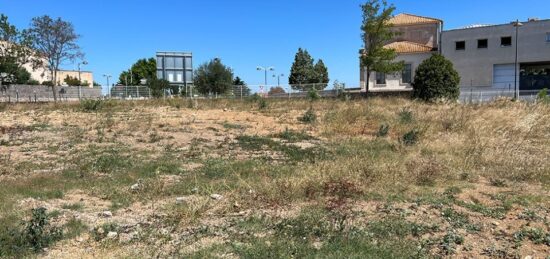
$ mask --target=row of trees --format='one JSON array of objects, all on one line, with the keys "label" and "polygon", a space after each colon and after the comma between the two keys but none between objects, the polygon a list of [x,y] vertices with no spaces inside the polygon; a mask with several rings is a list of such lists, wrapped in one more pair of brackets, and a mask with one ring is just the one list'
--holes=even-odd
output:
[{"label": "row of trees", "polygon": [[[80,50],[77,41],[80,37],[75,31],[74,27],[71,22],[63,21],[61,18],[53,19],[47,15],[33,18],[28,29],[20,30],[10,23],[7,16],[0,14],[0,39],[2,42],[0,48],[0,88],[3,83],[16,83],[27,78],[23,75],[24,65],[30,65],[33,70],[39,69],[43,69],[45,73],[49,73],[52,82],[57,82],[57,73],[61,65],[65,62],[83,58],[83,54]],[[52,84],[52,88],[54,99],[57,102],[57,93],[55,84]]]}]

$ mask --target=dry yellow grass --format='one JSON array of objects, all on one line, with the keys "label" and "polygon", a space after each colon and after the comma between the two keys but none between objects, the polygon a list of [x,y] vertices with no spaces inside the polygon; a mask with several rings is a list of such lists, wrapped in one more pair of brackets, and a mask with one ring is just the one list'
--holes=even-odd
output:
[{"label": "dry yellow grass", "polygon": [[[404,246],[403,253],[422,245],[423,255],[445,255],[450,252],[467,257],[506,255],[542,255],[550,253],[549,245],[534,240],[512,248],[517,233],[523,233],[525,241],[533,236],[524,227],[535,227],[550,238],[548,222],[550,202],[550,106],[503,101],[483,105],[429,104],[398,98],[343,101],[269,100],[267,109],[260,109],[257,102],[232,100],[161,100],[126,102],[105,102],[99,111],[84,112],[80,104],[21,104],[5,106],[0,113],[0,224],[14,229],[32,207],[41,206],[57,212],[51,223],[66,227],[70,219],[77,219],[89,229],[97,229],[108,223],[116,224],[119,235],[139,235],[131,242],[123,242],[120,236],[114,240],[76,239],[95,235],[86,231],[59,243],[43,256],[70,257],[89,247],[99,254],[116,257],[183,256],[188,255],[233,257],[266,256],[251,248],[263,246],[232,232],[251,231],[267,242],[280,242],[279,220],[301,220],[302,210],[311,207],[322,208],[321,217],[338,226],[339,232],[328,231],[325,235],[348,236],[353,228],[370,229],[369,222],[387,218],[400,217],[393,225],[422,224],[437,224],[437,229],[399,241],[382,239],[389,247]],[[326,256],[337,239],[320,236],[303,245]],[[368,249],[347,252],[349,256],[401,256],[375,246],[376,254],[364,254]],[[247,222],[258,216],[269,219],[260,226],[241,226],[232,220],[236,218]],[[464,244],[452,244],[454,250],[450,251],[445,236],[456,232],[465,239]],[[318,117],[315,123],[303,123],[298,120],[310,107]],[[451,211],[470,219],[470,223],[456,222],[440,215]],[[105,209],[114,212],[112,219],[98,217]],[[222,194],[223,200],[212,200],[210,194]],[[69,205],[78,203],[74,197],[82,197],[82,203],[72,209]],[[372,247],[371,239],[356,241]],[[274,250],[272,255],[284,256],[283,250]],[[184,206],[176,202],[176,197],[184,197]],[[249,244],[238,250],[235,242]],[[201,232],[205,226],[216,233]],[[0,231],[0,240],[10,232]],[[387,132],[381,132],[381,124],[388,127]],[[276,244],[262,249],[276,249]]]}]

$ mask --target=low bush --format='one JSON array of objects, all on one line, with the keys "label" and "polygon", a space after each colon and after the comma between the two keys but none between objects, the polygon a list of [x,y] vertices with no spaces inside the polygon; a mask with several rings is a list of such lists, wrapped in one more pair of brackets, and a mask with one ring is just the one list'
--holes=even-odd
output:
[{"label": "low bush", "polygon": [[309,90],[307,95],[309,100],[312,101],[316,101],[320,99],[321,97],[316,89],[311,89]]},{"label": "low bush", "polygon": [[384,137],[388,135],[390,128],[391,127],[387,124],[382,124],[379,129],[377,133],[377,137]]},{"label": "low bush", "polygon": [[80,104],[81,109],[86,112],[95,112],[100,110],[103,104],[103,101],[98,99],[87,99],[81,101]]},{"label": "low bush", "polygon": [[304,115],[298,118],[299,121],[305,123],[315,123],[317,120],[317,116],[313,109],[314,108],[309,108],[304,114]]},{"label": "low bush", "polygon": [[543,88],[537,95],[537,102],[542,103],[549,104],[550,102],[550,96],[548,94],[548,90],[547,88]]},{"label": "low bush", "polygon": [[404,134],[400,140],[402,143],[408,146],[410,146],[414,145],[419,141],[419,137],[420,133],[418,130],[414,129]]}]

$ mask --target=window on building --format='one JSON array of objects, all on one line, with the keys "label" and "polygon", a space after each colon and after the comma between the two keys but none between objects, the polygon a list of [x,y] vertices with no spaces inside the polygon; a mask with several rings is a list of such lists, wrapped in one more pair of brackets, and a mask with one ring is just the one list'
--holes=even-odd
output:
[{"label": "window on building", "polygon": [[172,72],[167,72],[168,78],[167,80],[170,82],[174,82],[174,73]]},{"label": "window on building", "polygon": [[501,46],[504,47],[512,46],[512,37],[508,36],[506,37],[501,37]]},{"label": "window on building", "polygon": [[183,72],[176,72],[176,81],[179,82],[183,82]]},{"label": "window on building", "polygon": [[402,83],[406,84],[410,84],[412,81],[412,65],[410,64],[405,64],[402,73]]},{"label": "window on building", "polygon": [[166,57],[165,60],[165,68],[175,68],[175,61],[174,57]]},{"label": "window on building", "polygon": [[178,69],[183,69],[183,58],[181,57],[176,57],[175,60],[175,68]]},{"label": "window on building", "polygon": [[376,84],[381,85],[382,85],[386,84],[386,75],[384,73],[376,72]]},{"label": "window on building", "polygon": [[547,33],[546,34],[546,42],[550,43],[550,32],[549,32]]},{"label": "window on building", "polygon": [[464,41],[457,41],[456,44],[456,50],[465,50],[466,48],[466,42]]},{"label": "window on building", "polygon": [[163,74],[163,72],[158,70],[157,73],[157,78],[160,79],[164,79]]},{"label": "window on building", "polygon": [[157,68],[160,68],[161,70],[163,63],[163,57],[157,57]]},{"label": "window on building", "polygon": [[190,57],[185,57],[185,68],[188,69],[192,69],[192,58]]},{"label": "window on building", "polygon": [[479,39],[478,42],[478,49],[484,49],[488,48],[488,39]]},{"label": "window on building", "polygon": [[189,70],[185,72],[185,78],[186,82],[192,82],[193,80],[193,75],[192,71],[189,71]]}]

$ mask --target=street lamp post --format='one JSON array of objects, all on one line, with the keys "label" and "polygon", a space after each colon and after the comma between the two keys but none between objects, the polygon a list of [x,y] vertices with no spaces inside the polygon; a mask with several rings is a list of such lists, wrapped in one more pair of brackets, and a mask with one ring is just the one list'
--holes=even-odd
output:
[{"label": "street lamp post", "polygon": [[102,76],[106,78],[106,79],[108,90],[108,94],[109,98],[111,98],[111,94],[110,90],[109,79],[113,76],[106,74],[105,74]]},{"label": "street lamp post", "polygon": [[519,19],[514,22],[513,23],[513,27],[514,25],[516,31],[515,44],[515,76],[514,80],[515,84],[514,89],[514,99],[518,100],[519,96],[518,77],[518,45],[519,31],[519,27],[523,26],[523,25],[519,20]]},{"label": "street lamp post", "polygon": [[265,72],[264,81],[264,86],[267,87],[267,83],[268,71],[275,71],[275,68],[273,67],[266,67],[258,66],[257,69],[259,71],[263,71]]},{"label": "street lamp post", "polygon": [[81,99],[81,65],[88,65],[88,62],[86,61],[81,62],[83,63],[78,63],[78,73],[79,87],[78,85],[79,89],[79,99]]},{"label": "street lamp post", "polygon": [[285,76],[283,75],[285,74],[281,74],[279,75],[273,75],[274,78],[277,77],[277,86],[281,87],[280,86],[280,78]]}]

